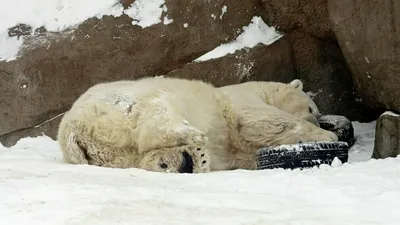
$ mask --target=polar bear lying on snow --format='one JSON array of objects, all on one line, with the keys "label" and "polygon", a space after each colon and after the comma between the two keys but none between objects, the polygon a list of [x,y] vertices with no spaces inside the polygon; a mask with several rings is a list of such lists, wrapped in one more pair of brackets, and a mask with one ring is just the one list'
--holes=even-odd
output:
[{"label": "polar bear lying on snow", "polygon": [[319,128],[316,117],[319,113],[316,105],[302,90],[303,86],[300,80],[295,80],[288,84],[275,82],[251,82],[217,88],[207,83],[199,81],[170,78],[146,78],[135,81],[121,81],[98,84],[92,87],[79,97],[70,110],[64,116],[59,127],[58,140],[66,162],[76,164],[86,164],[118,168],[139,168],[152,171],[167,172],[194,173],[238,169],[256,169],[256,151],[261,147],[312,141],[337,141],[337,137],[334,133]]}]

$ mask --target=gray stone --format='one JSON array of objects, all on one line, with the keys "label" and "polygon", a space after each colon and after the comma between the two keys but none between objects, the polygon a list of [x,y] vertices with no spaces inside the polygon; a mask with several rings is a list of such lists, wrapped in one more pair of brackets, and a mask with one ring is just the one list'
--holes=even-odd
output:
[{"label": "gray stone", "polygon": [[400,112],[400,18],[400,1],[396,0],[328,0],[328,7],[330,19],[332,22],[334,31],[341,48],[352,73],[356,89],[359,93],[363,103],[372,108],[395,111]]},{"label": "gray stone", "polygon": [[253,48],[240,50],[222,57],[205,61],[186,64],[183,68],[172,71],[165,76],[168,77],[175,77],[180,78],[202,80],[210,83],[217,87],[251,81],[270,81],[289,82],[295,79],[295,70],[293,66],[292,51],[289,39],[287,37],[283,37],[269,45],[259,44]]},{"label": "gray stone", "polygon": [[372,156],[372,158],[379,159],[383,159],[389,157],[395,157],[400,154],[400,115],[392,113],[384,113],[378,118],[376,125],[376,129],[374,149]]}]

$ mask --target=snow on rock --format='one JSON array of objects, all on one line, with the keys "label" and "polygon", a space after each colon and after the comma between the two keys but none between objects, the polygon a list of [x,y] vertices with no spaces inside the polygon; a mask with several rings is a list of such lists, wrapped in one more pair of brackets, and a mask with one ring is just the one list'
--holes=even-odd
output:
[{"label": "snow on rock", "polygon": [[388,115],[396,117],[400,116],[400,115],[395,113],[391,111],[387,111],[383,113],[382,116],[384,115]]},{"label": "snow on rock", "polygon": [[[71,165],[63,163],[61,153],[56,142],[47,137],[23,138],[12,148],[0,147],[0,216],[2,225],[27,224],[53,225],[72,224],[76,225],[93,224],[101,225],[118,224],[140,224],[144,225],[175,224],[222,224],[287,225],[291,224],[322,225],[335,225],[339,224],[354,225],[397,225],[400,218],[398,211],[400,207],[400,157],[381,160],[367,160],[343,164],[339,168],[326,165],[305,170],[285,170],[281,169],[258,171],[237,170],[202,174],[170,174],[150,172],[138,169],[114,169],[83,165]],[[363,124],[355,122],[358,137],[369,136],[363,129],[369,130],[372,124]],[[370,138],[358,139],[358,144],[366,147],[365,151],[370,151]]]},{"label": "snow on rock", "polygon": [[243,32],[237,38],[237,39],[232,42],[221,45],[211,51],[200,57],[195,60],[195,62],[207,61],[208,60],[225,56],[225,55],[234,53],[236,51],[245,48],[252,48],[258,44],[262,43],[266,45],[270,45],[271,44],[283,36],[283,35],[277,33],[274,27],[270,27],[263,21],[261,17],[253,17],[251,23],[247,26],[243,27]]},{"label": "snow on rock", "polygon": [[[18,38],[16,37],[8,38],[8,29],[20,23],[29,25],[34,30],[43,26],[46,30],[54,32],[60,32],[70,28],[74,28],[86,20],[92,17],[102,18],[102,16],[107,15],[118,17],[125,13],[133,19],[133,25],[137,25],[144,28],[162,22],[161,15],[166,8],[164,7],[164,0],[136,0],[129,9],[124,10],[118,0],[31,0],[18,4],[14,1],[6,0],[0,0],[0,60],[10,61],[15,59],[23,43],[23,37]],[[168,24],[173,21],[168,18],[164,18],[164,23]]]},{"label": "snow on rock", "polygon": [[161,16],[164,9],[162,6],[164,5],[164,0],[136,0],[130,7],[124,11],[124,13],[133,19],[132,24],[134,25],[138,25],[144,28],[148,27],[150,26],[161,22]]},{"label": "snow on rock", "polygon": [[227,7],[228,6],[224,5],[221,10],[220,20],[221,18],[221,21],[224,15],[227,11]]}]

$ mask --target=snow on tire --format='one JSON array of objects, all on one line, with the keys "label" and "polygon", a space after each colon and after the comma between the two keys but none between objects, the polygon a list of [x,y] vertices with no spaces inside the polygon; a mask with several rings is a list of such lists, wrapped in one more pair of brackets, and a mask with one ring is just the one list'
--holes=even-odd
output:
[{"label": "snow on tire", "polygon": [[318,120],[319,124],[322,129],[328,130],[334,133],[338,136],[338,140],[340,141],[347,142],[350,148],[355,142],[354,129],[350,120],[343,116],[337,115],[324,115],[318,118]]},{"label": "snow on tire", "polygon": [[345,142],[310,142],[308,143],[301,143],[289,145],[282,145],[274,147],[267,147],[259,149],[257,153],[257,167],[259,170],[268,169],[281,168],[285,169],[308,168],[324,164],[331,165],[336,156],[342,163],[348,162],[348,155],[349,145]]}]

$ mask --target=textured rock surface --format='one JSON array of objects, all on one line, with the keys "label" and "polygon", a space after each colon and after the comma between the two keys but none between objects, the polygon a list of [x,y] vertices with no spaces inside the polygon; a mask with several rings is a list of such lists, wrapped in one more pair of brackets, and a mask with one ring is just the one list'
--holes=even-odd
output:
[{"label": "textured rock surface", "polygon": [[310,92],[311,95],[323,114],[333,114],[345,116],[351,120],[364,121],[378,115],[373,112],[368,110],[360,101],[353,87],[353,83],[351,73],[347,66],[340,49],[335,41],[323,40],[318,39],[311,35],[300,31],[292,31],[290,34],[292,40],[294,60],[294,65],[297,75],[304,83],[305,91]]},{"label": "textured rock surface", "polygon": [[290,42],[287,37],[282,37],[282,38],[267,46],[263,44],[260,44],[249,50],[241,50],[223,57],[202,62],[195,62],[185,65],[183,68],[172,71],[165,76],[203,80],[211,83],[216,86],[221,86],[255,80],[275,81],[288,82],[295,79],[295,71],[292,62],[292,51]]},{"label": "textured rock surface", "polygon": [[400,154],[400,115],[395,114],[388,112],[390,113],[384,113],[377,121],[376,125],[376,129],[374,149],[373,153],[372,158],[378,159],[380,158],[395,157]]},{"label": "textured rock surface", "polygon": [[58,131],[58,125],[60,122],[62,118],[63,114],[61,114],[51,119],[33,127],[30,127],[14,131],[4,135],[0,136],[0,142],[3,146],[8,147],[10,147],[16,144],[21,138],[22,137],[35,137],[39,136],[46,135],[54,139],[56,139],[57,129]]},{"label": "textured rock surface", "polygon": [[[100,20],[95,18],[89,20],[79,26],[77,30],[55,34],[46,32],[26,39],[23,53],[17,60],[9,62],[0,62],[0,72],[2,79],[0,85],[0,135],[35,126],[67,110],[74,100],[91,85],[100,82],[122,79],[131,79],[165,73],[180,67],[221,44],[235,38],[243,26],[248,25],[257,7],[256,1],[247,1],[243,2],[216,0],[211,4],[206,1],[170,0],[166,2],[168,10],[167,14],[174,22],[167,25],[161,23],[144,29],[131,24],[132,20],[125,15],[117,18],[107,16]],[[221,9],[226,4],[229,10],[220,20]],[[15,35],[23,35],[24,32],[15,32]],[[215,14],[217,18],[210,17],[211,12]],[[184,27],[185,22],[188,26]]]},{"label": "textured rock surface", "polygon": [[363,102],[371,107],[378,108],[384,107],[389,110],[400,111],[400,18],[400,1],[394,0],[328,0],[328,7],[331,21],[339,43],[348,64],[352,72],[355,85],[362,98]]},{"label": "textured rock surface", "polygon": [[297,75],[305,84],[305,89],[311,93],[323,113],[336,114],[343,115],[352,120],[367,121],[376,118],[378,114],[371,112],[362,104],[353,84],[352,75],[339,46],[338,46],[328,13],[327,0],[312,0],[308,1],[290,0],[279,1],[277,0],[261,0],[261,13],[262,17],[269,25],[276,26],[278,30],[284,31],[291,37],[293,48],[294,62],[293,62]]},{"label": "textured rock surface", "polygon": [[266,23],[273,26],[277,26],[277,29],[282,30],[288,33],[293,30],[297,30],[308,33],[321,38],[334,38],[334,34],[329,19],[327,7],[327,0],[261,0],[261,15]]}]

